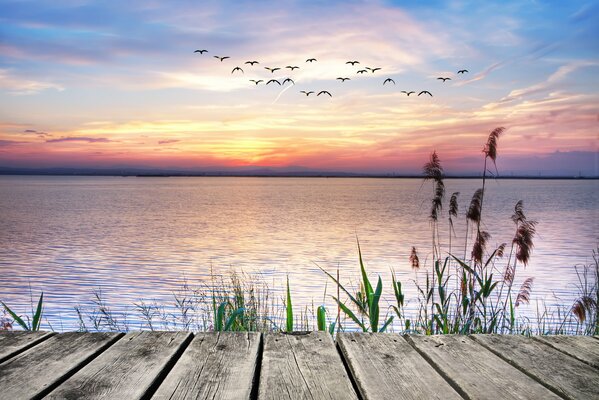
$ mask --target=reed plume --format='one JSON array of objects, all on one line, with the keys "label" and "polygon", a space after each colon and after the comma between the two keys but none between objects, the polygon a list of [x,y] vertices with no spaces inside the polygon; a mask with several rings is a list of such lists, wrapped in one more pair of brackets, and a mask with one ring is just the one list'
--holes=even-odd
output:
[{"label": "reed plume", "polygon": [[426,163],[423,168],[424,179],[425,181],[430,180],[437,180],[442,179],[443,173],[443,169],[440,163],[440,161],[436,151],[432,151],[434,152],[431,154],[429,162]]},{"label": "reed plume", "polygon": [[433,151],[428,162],[423,166],[424,181],[432,180],[434,187],[434,197],[433,195],[430,217],[433,222],[437,222],[440,210],[442,209],[442,203],[445,192],[445,188],[443,180],[443,169],[436,151]]},{"label": "reed plume", "polygon": [[513,222],[517,225],[523,222],[527,219],[526,218],[523,211],[523,201],[519,200],[516,204],[514,208],[514,213],[511,218]]},{"label": "reed plume", "polygon": [[420,265],[419,262],[419,258],[418,256],[416,247],[413,246],[409,258],[410,264],[413,269],[419,269]]},{"label": "reed plume", "polygon": [[459,195],[459,192],[454,192],[451,196],[449,204],[449,212],[448,210],[449,218],[448,216],[449,222],[449,252],[451,255],[451,244],[452,232],[455,237],[455,231],[452,217],[457,217],[458,213],[458,203],[457,199]]},{"label": "reed plume", "polygon": [[482,260],[486,246],[487,242],[491,236],[488,232],[484,231],[478,231],[471,255],[473,260],[475,264],[482,265]]},{"label": "reed plume", "polygon": [[504,132],[505,128],[503,127],[496,128],[489,134],[487,142],[483,151],[486,157],[490,158],[495,165],[497,154],[497,142],[500,135]]},{"label": "reed plume", "polygon": [[521,304],[524,303],[528,304],[530,300],[530,295],[534,278],[533,277],[529,277],[523,282],[516,298],[515,307],[517,307]]},{"label": "reed plume", "polygon": [[504,254],[507,243],[503,242],[496,250],[496,257],[498,258],[502,258]]},{"label": "reed plume", "polygon": [[580,323],[583,323],[595,313],[597,309],[597,301],[590,296],[586,295],[577,299],[574,303],[571,309],[572,312],[576,317]]},{"label": "reed plume", "polygon": [[536,232],[536,221],[529,220],[525,220],[519,224],[516,235],[513,240],[516,247],[516,260],[520,261],[526,266],[528,263],[532,250],[534,246],[533,242],[533,238]]},{"label": "reed plume", "polygon": [[468,210],[466,215],[467,219],[475,223],[479,223],[481,218],[481,213],[483,194],[483,188],[477,189],[472,197]]}]

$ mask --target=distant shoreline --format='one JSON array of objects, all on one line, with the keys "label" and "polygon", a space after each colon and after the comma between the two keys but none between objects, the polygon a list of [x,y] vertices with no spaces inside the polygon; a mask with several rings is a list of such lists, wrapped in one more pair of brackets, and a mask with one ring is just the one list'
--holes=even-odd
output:
[{"label": "distant shoreline", "polygon": [[[205,177],[209,178],[216,177],[247,178],[357,178],[380,179],[423,179],[423,175],[401,175],[359,174],[341,173],[337,174],[333,173],[317,173],[311,174],[307,173],[271,174],[249,173],[245,174],[233,173],[152,173],[128,173],[106,172],[42,172],[38,171],[34,172],[16,171],[0,171],[0,176],[37,176],[41,177],[54,176],[108,177],[149,178],[168,178],[191,177]],[[516,175],[495,176],[490,179],[511,180],[599,180],[599,176],[562,176],[556,175],[552,176]],[[467,175],[446,175],[444,179],[481,179],[483,176]]]}]

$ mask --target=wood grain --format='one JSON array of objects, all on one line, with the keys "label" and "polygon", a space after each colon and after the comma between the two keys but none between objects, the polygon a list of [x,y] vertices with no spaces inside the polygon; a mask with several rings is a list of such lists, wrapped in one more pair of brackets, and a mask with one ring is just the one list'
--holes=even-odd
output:
[{"label": "wood grain", "polygon": [[0,332],[0,363],[1,363],[52,336],[54,334],[50,332],[34,332],[17,331],[13,332]]},{"label": "wood grain", "polygon": [[502,358],[553,390],[566,398],[577,399],[592,399],[599,398],[599,371],[551,347],[531,338],[517,335],[476,335],[474,339]]},{"label": "wood grain", "polygon": [[235,332],[224,333],[203,333],[197,334],[175,366],[168,375],[155,394],[152,399],[176,400],[191,399],[249,399],[253,386],[257,365],[261,340],[261,333]]},{"label": "wood grain", "polygon": [[140,399],[153,389],[154,385],[159,385],[166,373],[166,369],[173,365],[185,346],[191,339],[191,334],[186,332],[138,332],[127,334],[115,344],[80,370],[55,390],[49,394],[47,398],[52,399]]},{"label": "wood grain", "polygon": [[533,338],[542,342],[558,350],[590,365],[596,368],[599,368],[599,341],[595,340],[591,337],[585,336],[576,336],[556,335],[554,336],[534,336]]},{"label": "wood grain", "polygon": [[345,400],[358,398],[356,394],[331,336],[325,332],[313,332],[304,334],[269,333],[264,335],[264,346],[259,389],[259,399],[334,399]]},{"label": "wood grain", "polygon": [[0,389],[2,397],[7,399],[40,398],[65,380],[76,371],[86,364],[120,338],[123,334],[113,333],[86,333],[72,332],[53,336],[33,347],[0,364]]},{"label": "wood grain", "polygon": [[379,399],[383,400],[394,399],[461,399],[459,395],[429,364],[425,359],[421,357],[403,337],[398,334],[378,333],[373,334],[355,333],[340,333],[337,338],[337,343],[361,394],[364,399]]},{"label": "wood grain", "polygon": [[473,399],[555,399],[560,398],[540,384],[475,342],[469,336],[457,335],[439,335],[437,336],[413,336],[407,337],[423,356],[429,359],[444,376],[453,382],[464,396]]}]

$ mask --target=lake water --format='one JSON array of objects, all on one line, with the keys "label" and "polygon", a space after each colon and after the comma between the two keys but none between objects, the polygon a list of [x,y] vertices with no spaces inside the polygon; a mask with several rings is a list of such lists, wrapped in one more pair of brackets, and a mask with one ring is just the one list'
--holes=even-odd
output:
[{"label": "lake water", "polygon": [[[410,280],[414,278],[408,259],[412,245],[417,247],[422,261],[430,257],[431,237],[428,215],[432,188],[418,179],[189,177],[182,178],[62,177],[1,176],[0,181],[0,299],[24,314],[29,308],[29,285],[36,296],[43,289],[46,299],[45,314],[55,329],[77,329],[77,319],[73,306],[90,302],[94,288],[100,288],[113,309],[131,308],[141,299],[172,303],[172,292],[180,288],[184,278],[192,283],[207,282],[210,272],[227,274],[232,270],[259,275],[278,290],[283,289],[285,277],[289,274],[295,306],[321,304],[327,279],[318,266],[334,272],[339,266],[342,282],[358,279],[356,235],[360,241],[366,266],[371,275],[381,274],[388,286],[392,267],[404,282],[410,299],[416,293]],[[518,271],[517,284],[530,275],[535,278],[531,304],[524,311],[532,313],[537,300],[571,304],[576,292],[577,276],[573,266],[590,263],[599,238],[599,180],[490,180],[487,184],[483,214],[484,226],[492,235],[488,248],[511,241],[515,228],[510,219],[515,203],[522,198],[527,218],[538,220],[538,231],[530,265]],[[459,190],[460,218],[455,224],[454,252],[463,255],[463,240],[465,233],[465,211],[473,193],[481,185],[479,180],[447,179],[446,184],[447,196]],[[440,237],[448,238],[445,216]],[[130,322],[134,328],[139,320],[132,313]],[[390,299],[391,289],[386,285],[385,298]]]}]

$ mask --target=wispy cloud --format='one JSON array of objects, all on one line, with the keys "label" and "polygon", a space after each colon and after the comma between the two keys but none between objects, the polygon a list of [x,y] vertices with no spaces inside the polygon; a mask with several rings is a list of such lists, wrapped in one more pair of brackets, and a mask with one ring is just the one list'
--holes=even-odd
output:
[{"label": "wispy cloud", "polygon": [[180,140],[176,139],[169,139],[165,140],[162,140],[158,141],[159,146],[160,145],[164,144],[168,144],[180,142]]},{"label": "wispy cloud", "polygon": [[60,137],[62,138],[50,139],[46,140],[46,143],[52,143],[73,142],[97,143],[107,143],[113,141],[106,138],[83,137]]},{"label": "wispy cloud", "polygon": [[17,95],[29,95],[38,93],[45,90],[52,89],[61,91],[65,89],[58,84],[40,81],[19,77],[9,70],[5,69],[0,69],[0,88],[8,91],[9,93]]}]

